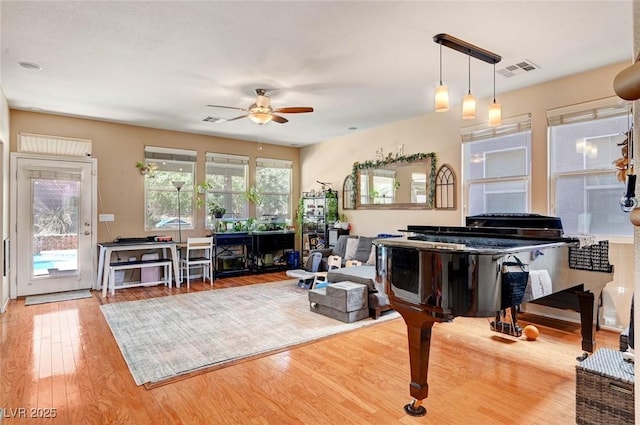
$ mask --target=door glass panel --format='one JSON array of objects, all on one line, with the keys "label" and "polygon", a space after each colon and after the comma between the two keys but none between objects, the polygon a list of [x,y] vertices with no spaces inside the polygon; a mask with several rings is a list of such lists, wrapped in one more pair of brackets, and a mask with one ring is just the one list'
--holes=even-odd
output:
[{"label": "door glass panel", "polygon": [[32,233],[33,237],[32,254],[32,277],[55,277],[61,274],[77,274],[78,268],[78,228],[80,182],[71,180],[40,178],[32,178]]}]

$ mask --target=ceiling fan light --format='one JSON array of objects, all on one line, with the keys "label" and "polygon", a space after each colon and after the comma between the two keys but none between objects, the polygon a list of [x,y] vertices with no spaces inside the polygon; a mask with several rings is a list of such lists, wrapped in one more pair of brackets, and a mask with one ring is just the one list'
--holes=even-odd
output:
[{"label": "ceiling fan light", "polygon": [[449,105],[448,86],[440,84],[436,89],[435,94],[435,112],[445,112],[449,110]]},{"label": "ceiling fan light", "polygon": [[501,108],[501,104],[498,103],[494,100],[492,104],[490,105],[489,110],[489,119],[488,124],[491,126],[496,126],[501,124],[501,114],[502,116]]},{"label": "ceiling fan light", "polygon": [[261,125],[265,124],[272,120],[272,115],[268,113],[258,112],[254,113],[249,114],[249,118],[255,123]]},{"label": "ceiling fan light", "polygon": [[476,113],[476,99],[470,92],[464,96],[463,100],[462,113],[462,119],[468,120],[471,119],[475,119]]}]

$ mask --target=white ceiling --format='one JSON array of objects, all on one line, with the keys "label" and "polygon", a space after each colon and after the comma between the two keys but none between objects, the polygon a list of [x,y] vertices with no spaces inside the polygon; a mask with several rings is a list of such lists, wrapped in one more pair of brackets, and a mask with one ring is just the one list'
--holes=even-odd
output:
[{"label": "white ceiling", "polygon": [[[302,147],[353,132],[364,130],[433,112],[433,93],[439,79],[439,46],[431,40],[436,33],[447,33],[502,56],[498,70],[527,59],[540,68],[508,78],[496,75],[497,99],[505,92],[632,58],[632,1],[387,1],[256,1],[121,2],[1,1],[1,83],[11,108],[28,109],[150,127]],[[247,108],[255,99],[254,88],[268,88],[273,107],[313,106],[314,113],[284,115],[289,123],[259,126],[248,119],[216,123],[202,122],[205,117],[233,118],[241,111],[206,107],[213,104]],[[443,47],[443,82],[448,85],[454,108],[468,89],[468,56]],[[471,91],[479,98],[493,95],[493,66],[472,58],[471,63]],[[18,65],[22,61],[38,63],[42,70],[29,70]]]}]

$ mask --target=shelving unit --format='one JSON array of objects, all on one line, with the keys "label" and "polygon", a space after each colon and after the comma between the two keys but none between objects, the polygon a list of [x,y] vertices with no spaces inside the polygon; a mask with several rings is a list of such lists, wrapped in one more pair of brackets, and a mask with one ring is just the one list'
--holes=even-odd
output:
[{"label": "shelving unit", "polygon": [[[334,220],[338,218],[337,193],[334,190],[326,191],[314,196],[303,196],[302,200],[303,216],[302,229],[301,233],[302,237],[301,246],[303,259],[307,257],[310,250],[329,247],[329,235],[328,230],[333,224]],[[330,210],[335,209],[334,215]]]}]

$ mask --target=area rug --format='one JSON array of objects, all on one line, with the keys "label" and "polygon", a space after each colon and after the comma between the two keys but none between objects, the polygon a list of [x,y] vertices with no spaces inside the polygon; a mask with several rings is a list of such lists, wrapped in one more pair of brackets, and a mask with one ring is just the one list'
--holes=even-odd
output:
[{"label": "area rug", "polygon": [[92,296],[89,290],[80,290],[76,291],[72,291],[40,295],[32,296],[27,296],[25,299],[25,306],[41,304],[55,302],[71,300],[75,300],[84,298],[88,298],[92,297]]},{"label": "area rug", "polygon": [[352,323],[344,323],[310,311],[307,291],[296,286],[297,280],[283,281],[141,300],[106,304],[101,306],[103,312],[136,384],[149,388],[206,371],[212,370],[254,357],[277,352],[302,344],[332,335],[400,317],[396,312],[390,311],[377,320],[369,318]]}]

